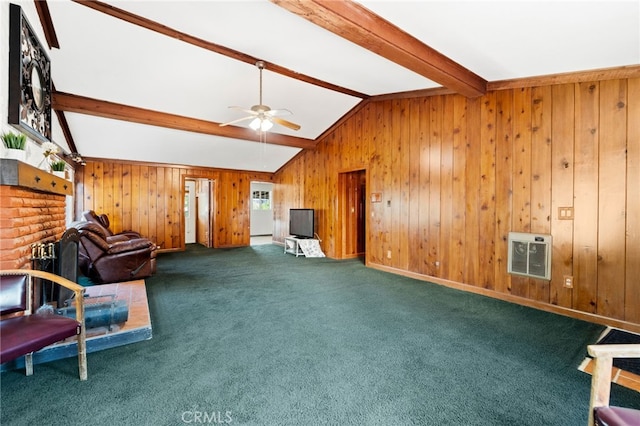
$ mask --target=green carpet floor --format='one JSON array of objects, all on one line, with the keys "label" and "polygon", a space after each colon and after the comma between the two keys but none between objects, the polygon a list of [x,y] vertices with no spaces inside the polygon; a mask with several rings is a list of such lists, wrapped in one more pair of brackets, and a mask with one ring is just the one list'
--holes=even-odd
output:
[{"label": "green carpet floor", "polygon": [[[604,327],[366,268],[360,260],[338,261],[325,258],[309,259],[284,254],[279,246],[266,245],[218,251],[191,245],[186,252],[159,255],[157,275],[146,280],[153,330],[153,339],[88,355],[89,381],[79,382],[75,357],[35,366],[35,375],[27,378],[22,371],[9,371],[1,375],[1,425],[165,425],[226,423],[253,425],[586,425],[591,376],[576,370],[586,353],[586,345],[595,342]],[[613,384],[613,403],[640,409],[640,394]]]}]

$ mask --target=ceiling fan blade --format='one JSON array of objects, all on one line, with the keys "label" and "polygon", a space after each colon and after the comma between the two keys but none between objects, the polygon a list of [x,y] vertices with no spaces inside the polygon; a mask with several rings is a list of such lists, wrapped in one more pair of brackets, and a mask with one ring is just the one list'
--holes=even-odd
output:
[{"label": "ceiling fan blade", "polygon": [[225,126],[241,122],[247,120],[253,119],[256,117],[252,115],[253,116],[248,116],[234,120],[224,123],[219,124],[220,127]]},{"label": "ceiling fan blade", "polygon": [[291,115],[293,114],[290,110],[286,109],[273,109],[268,111],[264,114],[266,114],[272,117],[286,115]]},{"label": "ceiling fan blade", "polygon": [[271,117],[271,120],[281,125],[289,128],[293,130],[298,130],[302,127],[301,126],[297,124],[291,122],[277,117]]},{"label": "ceiling fan blade", "polygon": [[232,109],[233,109],[244,112],[249,114],[256,115],[259,113],[253,110],[238,106],[230,106],[227,108]]}]

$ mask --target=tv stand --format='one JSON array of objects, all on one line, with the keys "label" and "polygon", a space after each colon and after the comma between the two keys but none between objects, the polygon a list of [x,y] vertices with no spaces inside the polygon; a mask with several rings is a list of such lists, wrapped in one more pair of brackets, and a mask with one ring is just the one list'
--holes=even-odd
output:
[{"label": "tv stand", "polygon": [[303,238],[290,236],[284,238],[284,254],[288,253],[293,254],[297,257],[301,255],[305,255],[300,246],[298,241],[314,240],[310,238]]}]

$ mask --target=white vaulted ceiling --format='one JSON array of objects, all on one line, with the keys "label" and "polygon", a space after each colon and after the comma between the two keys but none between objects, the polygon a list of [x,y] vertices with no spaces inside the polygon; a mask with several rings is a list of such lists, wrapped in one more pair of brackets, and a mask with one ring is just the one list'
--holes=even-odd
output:
[{"label": "white vaulted ceiling", "polygon": [[[274,172],[302,149],[269,142],[282,135],[305,139],[308,146],[367,96],[436,88],[443,85],[346,40],[268,0],[234,1],[114,1],[102,3],[184,34],[349,90],[346,94],[265,69],[262,101],[273,108],[287,108],[294,114],[283,118],[302,125],[298,132],[276,125],[267,135],[265,144],[240,136],[222,136],[104,117],[85,112],[64,112],[75,147],[81,156]],[[364,1],[358,3],[488,82],[640,64],[640,1]],[[60,47],[50,50],[54,87],[62,93],[217,123],[227,122],[242,117],[242,113],[227,107],[234,105],[248,107],[258,103],[258,70],[253,63],[242,61],[151,30],[73,1],[48,1],[50,15]],[[54,115],[54,140],[65,148],[69,145]]]}]

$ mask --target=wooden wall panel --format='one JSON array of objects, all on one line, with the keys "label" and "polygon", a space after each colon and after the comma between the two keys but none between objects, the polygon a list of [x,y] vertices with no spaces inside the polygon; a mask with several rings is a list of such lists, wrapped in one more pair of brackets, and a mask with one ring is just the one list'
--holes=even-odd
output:
[{"label": "wooden wall panel", "polygon": [[595,313],[597,304],[597,262],[598,212],[599,208],[598,191],[598,154],[599,130],[598,126],[599,118],[599,86],[597,82],[578,83],[576,90],[575,152],[574,191],[574,244],[573,248],[574,270],[574,279],[577,285],[574,286],[574,307],[582,311]]},{"label": "wooden wall panel", "polygon": [[[131,211],[130,215],[131,221],[131,229],[141,229],[142,225],[140,218],[140,211],[141,207],[140,200],[141,197],[140,176],[141,171],[140,170],[142,166],[136,166],[131,168],[131,189],[130,194],[131,202]],[[171,197],[171,191],[168,191],[169,197]]]},{"label": "wooden wall panel", "polygon": [[404,270],[409,268],[410,249],[409,238],[410,234],[409,229],[409,221],[411,212],[414,211],[409,195],[410,189],[410,146],[412,142],[410,138],[410,126],[398,125],[398,123],[408,123],[408,117],[410,113],[411,104],[409,100],[400,100],[394,102],[393,107],[394,114],[393,121],[393,139],[398,142],[392,144],[398,146],[396,163],[393,168],[399,172],[394,174],[396,181],[398,196],[398,200],[396,204],[398,211],[397,220],[391,234],[398,239],[393,241],[394,247],[398,247],[398,254],[399,258],[397,262],[398,267]]},{"label": "wooden wall panel", "polygon": [[104,193],[103,168],[103,163],[96,163],[93,169],[92,178],[92,193],[96,203],[100,208],[104,208],[103,191]]},{"label": "wooden wall panel", "polygon": [[156,225],[157,233],[156,231],[157,238],[155,241],[158,246],[162,249],[168,248],[165,243],[165,226],[166,220],[164,183],[165,181],[165,167],[158,167],[156,175],[157,182],[156,207]]},{"label": "wooden wall panel", "polygon": [[428,200],[429,218],[427,270],[426,273],[432,276],[440,276],[440,235],[441,213],[441,177],[440,168],[442,141],[442,125],[443,103],[443,96],[437,96],[431,99],[429,118],[430,122],[429,145],[429,162],[428,166],[429,176],[429,196]]},{"label": "wooden wall panel", "polygon": [[113,163],[103,163],[102,168],[103,173],[102,174],[103,183],[102,185],[103,197],[103,205],[110,205],[114,203],[113,192],[114,183],[113,174]]},{"label": "wooden wall panel", "polygon": [[149,167],[149,183],[148,206],[148,234],[145,234],[153,241],[157,241],[158,229],[157,215],[158,215],[157,203],[158,199],[157,195],[159,190],[158,185],[158,167]]},{"label": "wooden wall panel", "polygon": [[[321,216],[317,229],[327,256],[342,258],[342,247],[333,240],[339,227],[337,180],[340,173],[364,166],[367,170],[367,264],[416,276],[445,280],[494,293],[609,318],[638,323],[640,316],[640,246],[640,224],[640,199],[637,188],[640,183],[640,125],[633,118],[640,113],[640,79],[634,78],[496,90],[474,100],[448,94],[415,99],[371,101],[319,142],[315,150],[308,150],[276,173],[276,219],[281,235],[287,234],[286,211],[292,207],[315,207]],[[553,235],[552,280],[525,279],[506,273],[508,231],[530,232]],[[573,208],[574,219],[559,217],[559,207]],[[564,287],[564,276],[573,276],[573,288]],[[381,194],[381,202],[372,202],[370,194]]]},{"label": "wooden wall panel", "polygon": [[385,190],[383,194],[384,209],[383,222],[383,265],[391,266],[399,258],[398,254],[400,249],[396,241],[396,246],[393,245],[393,239],[398,236],[394,232],[394,222],[397,223],[398,217],[397,203],[398,203],[396,182],[394,172],[400,170],[394,169],[394,164],[396,160],[396,153],[397,145],[394,147],[392,136],[392,101],[389,100],[382,103],[382,141],[383,145],[382,154],[379,158],[383,168],[383,183]]},{"label": "wooden wall panel", "polygon": [[496,164],[495,157],[496,121],[496,92],[485,95],[480,112],[481,126],[480,131],[480,173],[478,177],[479,189],[479,240],[477,256],[479,267],[479,285],[484,288],[495,289],[495,273],[494,269],[495,241],[495,205]]},{"label": "wooden wall panel", "polygon": [[482,125],[481,109],[485,101],[482,97],[468,101],[468,111],[467,134],[468,140],[466,152],[466,176],[465,194],[466,198],[465,215],[465,244],[464,283],[473,283],[477,286],[480,281],[480,270],[485,266],[480,264],[478,254],[480,250],[480,237],[486,230],[481,231],[480,218],[481,206],[480,202],[481,156],[481,134],[479,130]]},{"label": "wooden wall panel", "polygon": [[431,151],[430,148],[430,134],[431,130],[429,116],[431,108],[431,98],[425,98],[421,100],[420,109],[420,117],[417,118],[420,131],[419,149],[420,151],[420,168],[419,173],[420,183],[419,202],[418,206],[419,210],[418,214],[420,223],[418,231],[420,239],[420,245],[414,255],[417,259],[417,268],[414,270],[421,274],[428,275],[431,270],[429,263],[429,248],[430,213],[429,204],[430,182],[429,178],[430,172],[429,168]]},{"label": "wooden wall panel", "polygon": [[[112,207],[113,215],[109,217],[110,221],[110,224],[113,228],[122,229],[122,218],[123,214],[122,210],[123,196],[123,165],[119,163],[111,163],[111,175],[113,196],[112,199]],[[151,241],[156,241],[155,234]]]},{"label": "wooden wall panel", "polygon": [[613,80],[600,82],[600,124],[598,191],[599,202],[598,221],[598,242],[597,313],[614,318],[624,319],[625,271],[625,246],[619,242],[625,241],[626,209],[626,168],[620,166],[626,163],[626,147],[627,92],[626,81]]},{"label": "wooden wall panel", "polygon": [[[449,247],[448,261],[449,265],[448,279],[458,282],[464,281],[465,243],[465,198],[466,176],[466,148],[467,140],[466,129],[466,100],[461,96],[454,96],[453,101],[452,170],[452,193],[451,200],[452,204],[451,221],[451,241]],[[416,198],[415,203],[421,208],[420,199]]]},{"label": "wooden wall panel", "polygon": [[[165,168],[164,181],[161,183],[162,187],[162,192],[164,195],[162,209],[164,213],[163,224],[163,235],[161,235],[161,241],[157,244],[163,249],[173,248],[172,241],[172,223],[177,219],[173,215],[172,203],[173,191],[173,170],[170,168]],[[128,198],[132,200],[133,196],[131,194]]]},{"label": "wooden wall panel", "polygon": [[[627,119],[627,175],[626,198],[626,237],[625,241],[626,251],[625,274],[625,311],[624,318],[628,321],[640,323],[640,275],[640,219],[640,192],[639,188],[640,178],[640,120],[634,119]],[[627,97],[628,107],[628,117],[640,117],[640,78],[628,79],[628,93]]]},{"label": "wooden wall panel", "polygon": [[[421,171],[421,155],[422,135],[420,123],[421,113],[421,104],[419,100],[413,100],[410,104],[408,120],[410,124],[408,131],[410,132],[409,137],[410,142],[408,148],[409,157],[408,162],[408,168],[409,176],[408,183],[409,187],[408,192],[408,196],[411,204],[407,224],[409,234],[408,241],[408,249],[412,249],[419,251],[423,249],[423,230],[420,213],[422,209],[420,192],[421,188],[420,169]],[[409,256],[409,269],[417,271],[421,270],[421,257],[415,256]]]},{"label": "wooden wall panel", "polygon": [[183,210],[184,188],[184,181],[180,181],[180,175],[181,169],[175,168],[172,171],[173,176],[170,189],[171,208],[170,213],[171,217],[169,221],[167,222],[171,224],[170,238],[171,247],[184,247],[184,225]]},{"label": "wooden wall panel", "polygon": [[[531,88],[531,195],[531,221],[530,232],[538,234],[550,234],[551,201],[551,107],[551,86]],[[529,280],[529,297],[534,300],[550,303],[550,282],[543,280]]]},{"label": "wooden wall panel", "polygon": [[[118,219],[121,223],[122,228],[115,228],[113,229],[130,230],[134,230],[132,227],[132,207],[133,203],[132,196],[132,164],[122,164],[122,216]],[[156,243],[162,248],[165,240],[164,233],[160,235],[161,239]],[[94,211],[100,212],[105,210],[105,206],[95,206]],[[165,196],[164,184],[161,188],[163,196]],[[111,218],[112,212],[111,208],[109,215]],[[163,219],[163,224],[165,223]],[[164,225],[162,229],[164,230]]]},{"label": "wooden wall panel", "polygon": [[[513,184],[512,189],[513,193],[512,202],[512,219],[511,230],[518,232],[531,232],[531,161],[532,157],[531,140],[531,88],[524,88],[513,91],[513,163],[512,176]],[[515,275],[511,277],[511,294],[529,298],[530,279]]]},{"label": "wooden wall panel", "polygon": [[455,97],[444,97],[443,102],[442,129],[442,136],[440,164],[437,172],[441,177],[440,208],[440,223],[439,266],[439,277],[446,279],[450,279],[450,270],[451,266],[450,255],[450,250],[452,237],[453,211],[453,136],[455,127],[454,120],[454,101]]},{"label": "wooden wall panel", "polygon": [[501,91],[496,93],[496,152],[495,157],[497,170],[506,171],[497,175],[495,197],[496,212],[495,229],[495,262],[493,271],[495,283],[494,290],[506,293],[511,291],[511,276],[502,272],[507,269],[508,234],[512,229],[512,199],[513,193],[512,189],[513,150],[513,91]]},{"label": "wooden wall panel", "polygon": [[551,185],[552,201],[551,210],[552,214],[551,231],[553,238],[552,278],[550,288],[550,303],[568,308],[572,307],[573,289],[564,286],[564,276],[573,276],[573,220],[559,217],[559,208],[572,208],[574,204],[574,184],[573,180],[574,170],[574,103],[575,96],[573,84],[552,86],[552,161],[550,170],[552,178]]}]

